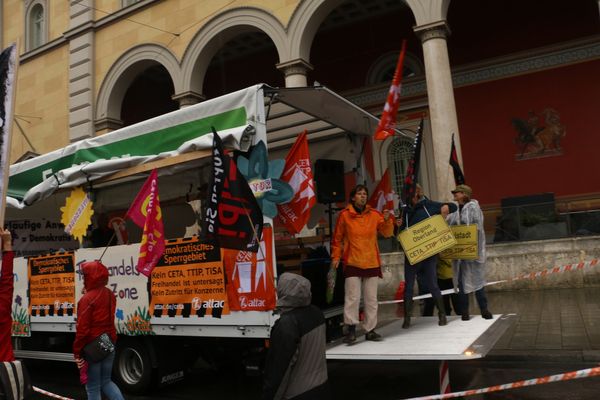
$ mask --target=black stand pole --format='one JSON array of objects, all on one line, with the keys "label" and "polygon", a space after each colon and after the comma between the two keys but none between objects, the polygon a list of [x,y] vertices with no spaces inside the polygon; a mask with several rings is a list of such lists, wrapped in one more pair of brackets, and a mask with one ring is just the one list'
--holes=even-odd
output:
[{"label": "black stand pole", "polygon": [[333,215],[332,204],[330,203],[328,203],[328,216],[329,228],[329,232],[330,250],[331,248],[331,247],[333,239],[333,220],[332,213]]}]

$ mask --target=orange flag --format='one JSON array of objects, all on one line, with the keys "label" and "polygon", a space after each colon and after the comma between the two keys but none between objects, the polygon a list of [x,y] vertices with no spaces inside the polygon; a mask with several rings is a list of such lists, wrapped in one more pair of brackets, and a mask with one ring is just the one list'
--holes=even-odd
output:
[{"label": "orange flag", "polygon": [[374,136],[374,140],[383,140],[393,135],[396,123],[396,119],[399,103],[403,66],[406,50],[406,40],[403,40],[401,49],[393,79],[384,108],[381,118]]},{"label": "orange flag", "polygon": [[162,256],[165,249],[164,231],[161,211],[159,200],[157,170],[154,169],[143,186],[126,214],[126,218],[130,218],[134,223],[143,228],[143,232],[138,261],[136,268],[142,274],[149,277],[152,271]]}]

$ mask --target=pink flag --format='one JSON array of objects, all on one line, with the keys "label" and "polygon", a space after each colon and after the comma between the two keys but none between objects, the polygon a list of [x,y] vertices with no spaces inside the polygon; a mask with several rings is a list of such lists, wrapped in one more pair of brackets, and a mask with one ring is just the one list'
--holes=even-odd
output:
[{"label": "pink flag", "polygon": [[313,175],[309,155],[306,129],[302,134],[299,135],[294,145],[286,157],[284,169],[281,179],[291,185],[294,191],[294,196],[291,201],[285,204],[278,205],[278,212],[280,220],[283,222],[290,233],[295,234],[301,231],[306,224],[310,216],[310,211],[316,202]]},{"label": "pink flag", "polygon": [[394,192],[390,180],[389,169],[386,169],[381,179],[368,201],[368,203],[372,208],[376,209],[381,212],[386,209],[389,210],[394,210],[394,205],[393,201],[394,197]]},{"label": "pink flag", "polygon": [[398,111],[404,60],[406,51],[406,40],[403,40],[401,50],[392,82],[380,121],[374,136],[374,140],[383,140],[394,134],[397,112]]},{"label": "pink flag", "polygon": [[146,276],[150,276],[152,271],[162,256],[165,248],[164,232],[161,209],[159,202],[158,181],[156,168],[154,169],[142,187],[127,213],[126,218],[128,217],[137,225],[143,228],[143,233],[140,248],[138,263],[136,267],[138,271]]}]

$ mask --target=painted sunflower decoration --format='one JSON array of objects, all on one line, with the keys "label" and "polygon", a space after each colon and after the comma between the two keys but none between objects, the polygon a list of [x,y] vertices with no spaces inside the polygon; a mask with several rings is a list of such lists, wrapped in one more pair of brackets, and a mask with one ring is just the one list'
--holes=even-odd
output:
[{"label": "painted sunflower decoration", "polygon": [[243,156],[238,156],[237,161],[237,167],[244,176],[253,192],[264,215],[273,218],[278,214],[277,205],[287,203],[293,198],[294,194],[292,187],[287,183],[280,179],[285,164],[284,160],[280,159],[269,161],[267,157],[267,150],[264,142],[260,141],[251,151],[248,159]]}]

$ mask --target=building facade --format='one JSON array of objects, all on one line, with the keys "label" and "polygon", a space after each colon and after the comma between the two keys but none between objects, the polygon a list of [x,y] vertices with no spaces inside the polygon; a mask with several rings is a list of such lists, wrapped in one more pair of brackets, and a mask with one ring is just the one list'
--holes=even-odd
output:
[{"label": "building facade", "polygon": [[[597,111],[600,107],[600,8],[597,0],[564,1],[506,0],[498,3],[473,0],[133,0],[0,0],[1,46],[17,41],[20,54],[11,162],[53,150],[75,141],[98,135],[260,82],[275,86],[325,85],[376,115],[381,114],[402,40],[409,40],[398,120],[403,134],[370,145],[376,180],[391,167],[395,189],[400,190],[414,131],[422,115],[426,117],[421,181],[432,198],[447,199],[454,184],[448,161],[453,134],[467,181],[486,210],[489,231],[500,241],[526,237],[517,221],[517,232],[509,217],[511,204],[531,204],[552,199],[559,214],[571,215],[585,211],[585,222],[548,221],[547,229],[600,233],[600,213],[589,212],[600,208],[600,179],[595,172],[595,151],[600,145]],[[317,146],[312,158],[336,158],[335,152],[320,153]]]}]

